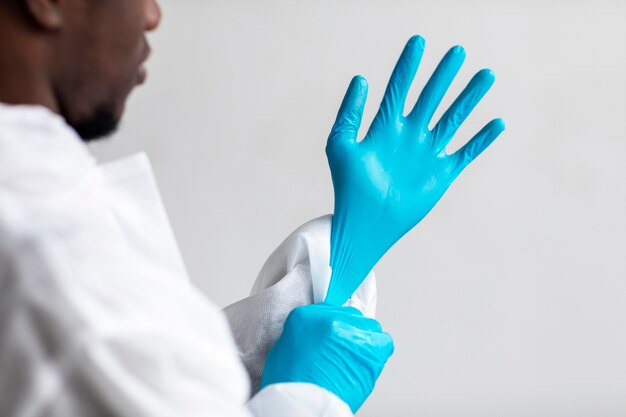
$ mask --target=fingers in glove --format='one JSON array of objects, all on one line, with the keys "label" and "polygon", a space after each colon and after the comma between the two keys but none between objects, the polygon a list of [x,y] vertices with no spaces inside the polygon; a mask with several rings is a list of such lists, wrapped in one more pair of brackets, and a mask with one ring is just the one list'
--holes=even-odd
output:
[{"label": "fingers in glove", "polygon": [[448,51],[435,70],[421,93],[417,102],[407,118],[416,124],[427,128],[437,108],[440,104],[444,96],[461,67],[465,58],[465,52],[462,46],[455,46]]},{"label": "fingers in glove", "polygon": [[392,337],[389,333],[385,332],[381,332],[376,334],[376,340],[375,344],[380,350],[383,357],[388,358],[392,356],[395,350],[394,342]]},{"label": "fingers in glove", "polygon": [[341,322],[358,329],[378,332],[382,331],[382,327],[378,321],[364,316],[362,312],[356,308],[351,306],[346,306],[340,307],[325,303],[318,303],[316,306],[333,320]]},{"label": "fingers in glove", "polygon": [[360,126],[367,97],[368,88],[367,81],[362,76],[355,76],[352,80],[345,95],[328,139],[327,146],[335,145],[339,143],[343,144],[356,143],[358,132]]},{"label": "fingers in glove", "polygon": [[407,43],[392,73],[379,110],[372,125],[373,129],[379,123],[384,124],[391,120],[398,119],[403,114],[406,98],[411,85],[413,81],[422,57],[425,45],[425,40],[421,36],[417,35],[411,38]]},{"label": "fingers in glove", "polygon": [[384,364],[387,360],[394,352],[395,348],[393,339],[390,334],[382,331],[356,331],[352,333],[352,344],[361,348],[363,353],[366,352],[370,353],[377,362]]},{"label": "fingers in glove", "polygon": [[377,320],[363,316],[351,315],[344,315],[341,319],[344,323],[364,331],[375,332],[382,332],[382,326]]},{"label": "fingers in glove", "polygon": [[439,151],[443,150],[452,139],[452,137],[493,84],[495,80],[495,75],[490,69],[483,69],[476,74],[470,81],[466,87],[441,118],[433,130],[434,146]]},{"label": "fingers in glove", "polygon": [[452,155],[455,171],[455,176],[458,176],[463,169],[476,159],[485,149],[491,145],[495,140],[505,129],[505,124],[503,120],[499,118],[493,120],[486,125],[466,144]]}]

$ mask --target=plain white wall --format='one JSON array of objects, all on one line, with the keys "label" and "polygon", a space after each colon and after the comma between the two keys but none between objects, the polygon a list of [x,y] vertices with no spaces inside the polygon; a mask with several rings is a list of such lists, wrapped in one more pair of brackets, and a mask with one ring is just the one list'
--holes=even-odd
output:
[{"label": "plain white wall", "polygon": [[361,416],[626,416],[626,407],[626,33],[626,1],[429,1],[319,0],[313,1],[163,0],[163,27],[150,38],[155,52],[149,64],[149,82],[132,97],[122,129],[112,141],[91,146],[102,161],[143,149],[151,158],[179,242],[194,282],[222,307],[245,296],[265,258],[298,224],[332,211],[332,188],[324,153],[325,141],[350,77],[360,72],[370,81],[370,94],[364,124],[367,128],[376,111],[390,73],[406,40],[417,32],[427,39],[426,53],[411,95],[411,105],[441,56],[455,43],[465,46],[468,58],[440,113],[478,69],[489,66],[496,72],[497,82],[451,145],[457,148],[493,116],[507,121],[506,133],[462,175],[428,217],[384,258],[376,269],[379,279],[379,319],[396,340],[396,352]]}]

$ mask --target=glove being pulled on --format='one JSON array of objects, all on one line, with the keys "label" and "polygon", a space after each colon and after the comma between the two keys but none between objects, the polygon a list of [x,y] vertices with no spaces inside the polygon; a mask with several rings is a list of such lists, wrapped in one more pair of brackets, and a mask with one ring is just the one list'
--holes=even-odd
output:
[{"label": "glove being pulled on", "polygon": [[446,147],[459,127],[493,84],[495,78],[492,70],[484,69],[478,72],[433,128],[429,130],[429,124],[437,108],[461,66],[466,54],[461,46],[455,46],[445,55],[421,93],[417,102],[409,114],[403,115],[405,100],[423,54],[425,40],[419,36],[414,36],[408,42],[393,72],[379,110],[365,138],[358,142],[357,137],[367,96],[367,81],[359,76],[354,77],[348,89],[327,142],[326,151],[331,171],[335,197],[335,205],[331,235],[331,259],[332,276],[325,303],[342,306],[382,256],[405,234],[425,217],[464,168],[489,146],[504,129],[504,122],[500,119],[492,120],[459,150],[451,154],[446,154]]}]

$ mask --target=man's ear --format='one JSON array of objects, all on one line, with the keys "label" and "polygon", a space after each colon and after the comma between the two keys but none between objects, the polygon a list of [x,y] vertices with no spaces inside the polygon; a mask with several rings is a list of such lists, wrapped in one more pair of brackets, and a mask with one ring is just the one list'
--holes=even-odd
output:
[{"label": "man's ear", "polygon": [[62,0],[24,0],[24,7],[35,23],[41,28],[45,30],[57,30],[61,28],[63,24],[63,15],[62,8],[64,1]]}]

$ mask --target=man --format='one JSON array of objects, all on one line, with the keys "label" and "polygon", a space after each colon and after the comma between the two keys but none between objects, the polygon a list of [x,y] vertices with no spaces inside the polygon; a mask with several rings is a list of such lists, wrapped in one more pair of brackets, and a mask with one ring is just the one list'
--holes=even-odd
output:
[{"label": "man", "polygon": [[112,133],[122,116],[127,95],[147,77],[143,64],[150,52],[143,34],[158,27],[161,13],[155,0],[6,0],[0,3],[0,178],[0,416],[292,416],[347,416],[360,409],[393,351],[392,339],[373,318],[376,292],[371,269],[385,252],[432,209],[453,181],[505,129],[502,120],[494,120],[451,156],[444,151],[457,129],[495,81],[490,69],[479,72],[431,130],[430,121],[464,59],[464,49],[455,46],[444,56],[409,115],[403,113],[406,97],[423,52],[424,39],[411,37],[394,70],[379,111],[363,141],[356,141],[368,89],[363,77],[355,77],[349,86],[326,147],[335,190],[335,214],[306,223],[282,243],[263,266],[250,297],[226,308],[223,314],[190,285],[147,161],[143,154],[97,167],[82,142]]},{"label": "man", "polygon": [[[130,91],[147,77],[143,65],[150,52],[144,34],[157,28],[162,15],[155,0],[3,0],[0,4],[0,120],[0,416],[225,416],[344,416],[356,411],[367,397],[393,349],[393,342],[374,319],[364,317],[358,309],[319,304],[295,309],[283,323],[293,308],[324,300],[312,294],[317,265],[329,265],[330,218],[319,219],[298,230],[268,261],[258,280],[255,295],[226,310],[238,343],[237,348],[224,315],[190,285],[145,156],[140,155],[98,167],[82,142],[107,135],[117,127]],[[371,314],[376,293],[370,278],[350,302]],[[249,401],[250,377],[253,381],[253,393],[264,387]],[[266,352],[282,334],[265,363]]]}]

